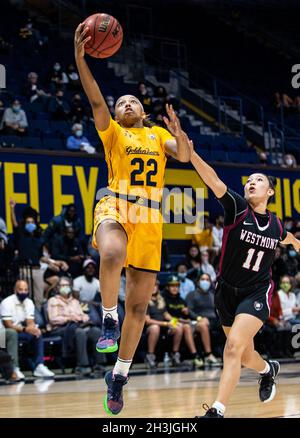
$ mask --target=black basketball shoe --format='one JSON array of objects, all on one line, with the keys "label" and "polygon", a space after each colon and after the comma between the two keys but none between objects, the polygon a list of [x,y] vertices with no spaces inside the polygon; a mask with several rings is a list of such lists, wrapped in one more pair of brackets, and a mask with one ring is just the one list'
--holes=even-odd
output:
[{"label": "black basketball shoe", "polygon": [[259,396],[261,401],[265,403],[272,401],[276,394],[276,389],[275,378],[278,374],[280,370],[280,366],[279,362],[271,360],[268,362],[270,366],[270,370],[268,373],[261,375],[261,377],[259,380]]},{"label": "black basketball shoe", "polygon": [[224,416],[218,413],[217,409],[213,408],[214,407],[208,408],[210,407],[206,404],[203,404],[203,408],[206,412],[204,416],[197,416],[194,418],[224,418]]}]

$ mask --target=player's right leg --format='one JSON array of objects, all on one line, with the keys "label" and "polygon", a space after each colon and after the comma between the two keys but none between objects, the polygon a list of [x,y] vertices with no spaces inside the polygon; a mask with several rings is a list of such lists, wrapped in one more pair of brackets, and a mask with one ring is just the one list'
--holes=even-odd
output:
[{"label": "player's right leg", "polygon": [[103,320],[101,335],[96,346],[97,351],[102,353],[115,352],[118,348],[117,340],[120,336],[117,309],[118,296],[120,285],[120,277],[126,256],[127,240],[126,234],[122,226],[117,222],[111,219],[107,219],[100,224],[96,232],[96,239],[97,245],[100,255],[100,268],[99,277],[101,288],[101,292]]}]

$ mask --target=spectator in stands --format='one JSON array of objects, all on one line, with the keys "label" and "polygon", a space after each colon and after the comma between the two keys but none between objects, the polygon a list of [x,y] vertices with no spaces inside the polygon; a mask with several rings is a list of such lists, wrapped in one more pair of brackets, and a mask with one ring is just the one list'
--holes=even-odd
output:
[{"label": "spectator in stands", "polygon": [[280,284],[280,289],[278,293],[280,300],[284,320],[289,322],[291,325],[300,324],[300,308],[296,302],[296,295],[292,291],[292,285],[291,280],[289,276],[282,276]]},{"label": "spectator in stands", "polygon": [[269,351],[272,357],[286,357],[292,356],[290,346],[291,329],[291,325],[288,321],[284,319],[279,295],[277,289],[275,289],[272,295],[270,310],[270,316],[264,328],[266,340],[265,342],[267,351]]},{"label": "spectator in stands", "polygon": [[[180,284],[179,280],[177,276],[170,276],[168,280],[167,285],[163,293],[163,297],[165,301],[166,305],[166,309],[168,313],[172,316],[174,323],[182,332],[182,336],[192,357],[193,361],[196,366],[203,366],[203,361],[198,355],[193,336],[193,332],[190,323],[190,319],[189,310],[186,301],[181,298],[179,292],[179,288]],[[173,354],[172,357],[174,366],[180,365],[180,354],[179,350],[173,350]]]},{"label": "spectator in stands", "polygon": [[201,273],[201,262],[200,251],[197,245],[193,244],[192,244],[188,250],[188,254],[187,254],[185,262],[189,268],[188,273],[188,277],[192,280],[196,280],[199,276]]},{"label": "spectator in stands", "polygon": [[15,208],[16,202],[11,198],[10,203],[11,218],[13,226],[14,244],[15,248],[18,252],[18,259],[22,265],[27,264],[31,266],[33,283],[33,292],[35,304],[39,310],[44,300],[44,278],[43,280],[44,271],[41,267],[41,262],[49,263],[48,259],[43,257],[43,252],[44,240],[42,234],[42,230],[38,221],[38,214],[35,210],[30,208],[23,211],[23,220],[19,223],[18,223],[15,212]]},{"label": "spectator in stands", "polygon": [[18,381],[21,380],[17,378],[16,374],[13,369],[13,366],[11,358],[9,354],[3,350],[0,349],[0,372],[5,380],[11,383],[13,383]]},{"label": "spectator in stands", "polygon": [[82,121],[87,119],[87,111],[86,107],[83,103],[81,96],[79,93],[78,93],[73,96],[71,103],[71,107],[70,118],[73,123],[77,123],[78,124],[82,123]]},{"label": "spectator in stands", "polygon": [[64,235],[60,236],[56,236],[53,241],[52,248],[52,256],[56,259],[65,261],[68,264],[69,268],[68,272],[71,274],[72,278],[78,277],[82,272],[82,264],[85,257],[84,252],[82,245],[80,241],[75,235],[75,230],[71,227],[67,227],[64,232]]},{"label": "spectator in stands", "polygon": [[83,128],[82,124],[76,123],[72,126],[72,135],[68,137],[66,145],[68,150],[75,151],[80,151],[90,153],[95,153],[95,148],[91,145],[89,141],[83,134]]},{"label": "spectator in stands", "polygon": [[148,306],[145,322],[146,326],[146,330],[148,337],[147,341],[148,345],[148,351],[146,355],[145,361],[150,368],[156,368],[156,359],[155,350],[161,334],[168,334],[173,336],[173,351],[178,353],[182,337],[182,328],[178,325],[172,324],[172,318],[166,309],[166,304],[159,290],[159,282],[156,282],[151,299]]},{"label": "spectator in stands", "polygon": [[97,371],[102,370],[102,364],[105,363],[105,355],[97,353],[95,347],[97,340],[100,335],[100,328],[93,325],[88,315],[84,313],[78,300],[72,296],[72,280],[67,277],[61,277],[58,284],[58,294],[48,300],[48,304],[47,308],[49,321],[52,335],[58,335],[63,337],[63,357],[68,357],[72,352],[75,345],[76,349],[76,373],[82,375],[87,375],[91,373],[90,362],[88,354],[88,343],[92,344],[92,358]]},{"label": "spectator in stands", "polygon": [[179,292],[182,299],[185,300],[187,295],[191,292],[195,290],[195,286],[194,282],[187,278],[188,270],[188,266],[184,263],[179,263],[177,267],[177,275],[180,282]]},{"label": "spectator in stands", "polygon": [[65,86],[68,82],[68,78],[65,72],[62,71],[62,68],[60,63],[59,62],[55,62],[52,69],[50,73],[50,88],[52,93],[57,93],[57,91],[61,91],[65,89]]},{"label": "spectator in stands", "polygon": [[300,272],[298,272],[295,277],[294,280],[295,280],[294,289],[295,290],[293,290],[296,296],[297,300],[297,305],[300,305]]},{"label": "spectator in stands", "polygon": [[214,296],[214,288],[212,284],[210,276],[207,274],[202,274],[199,278],[196,290],[188,295],[186,299],[188,310],[189,308],[189,314],[191,319],[197,322],[195,329],[200,334],[204,349],[205,355],[205,364],[215,364],[218,362],[216,358],[212,353],[211,344],[210,329],[215,329],[220,325],[215,311]]},{"label": "spectator in stands", "polygon": [[289,246],[287,249],[286,260],[286,266],[287,268],[285,274],[289,275],[293,277],[299,272],[300,268],[300,258],[299,253],[297,253],[293,246]]},{"label": "spectator in stands", "polygon": [[26,85],[23,91],[24,94],[27,98],[30,103],[36,102],[40,102],[43,107],[46,103],[47,103],[49,98],[51,95],[43,90],[41,86],[38,82],[38,74],[35,72],[30,72],[28,75],[28,80]]},{"label": "spectator in stands", "polygon": [[[120,302],[124,308],[125,307],[126,289],[126,276],[125,269],[124,267],[121,273],[120,286],[118,297],[119,304]],[[159,282],[158,283],[159,285]]]},{"label": "spectator in stands", "polygon": [[170,252],[167,243],[165,239],[162,240],[161,260],[161,265],[163,270],[167,271],[171,269],[170,254]]},{"label": "spectator in stands", "polygon": [[115,100],[113,96],[109,95],[105,97],[105,99],[109,110],[112,117],[116,116],[115,115]]},{"label": "spectator in stands", "polygon": [[20,101],[16,98],[12,103],[10,108],[7,108],[4,112],[1,124],[1,128],[6,135],[17,135],[21,136],[25,135],[27,131],[28,125],[27,117],[25,111],[22,109]]},{"label": "spectator in stands", "polygon": [[68,227],[72,227],[75,233],[75,237],[80,237],[82,233],[82,224],[80,219],[77,213],[76,205],[72,203],[63,207],[62,211],[59,216],[54,216],[49,223],[48,227],[45,231],[44,236],[45,241],[51,252],[51,241],[53,241],[54,237],[58,235],[63,235],[66,228]]},{"label": "spectator in stands", "polygon": [[[0,217],[0,277],[5,276],[10,264],[13,260],[14,254],[13,248],[9,241],[8,236],[6,233],[7,230],[6,225],[4,220]],[[0,291],[1,293],[1,288]]]},{"label": "spectator in stands", "polygon": [[203,230],[202,230],[198,233],[194,235],[193,236],[193,243],[197,245],[198,245],[199,249],[209,249],[213,247],[213,240],[212,225],[209,220],[208,216],[204,216],[204,221]]},{"label": "spectator in stands", "polygon": [[277,109],[281,107],[283,107],[289,109],[293,108],[294,107],[294,103],[293,99],[286,94],[281,92],[277,91],[274,96],[275,98],[275,106]]},{"label": "spectator in stands", "polygon": [[155,89],[153,98],[152,99],[152,111],[155,118],[159,115],[165,115],[165,109],[167,101],[167,92],[164,86],[157,86]]},{"label": "spectator in stands", "polygon": [[25,25],[26,26],[21,27],[19,32],[19,36],[23,43],[23,49],[25,54],[28,54],[29,57],[32,57],[34,53],[37,54],[39,50],[47,41],[47,37],[43,36],[38,29],[35,28],[33,22],[30,17]]},{"label": "spectator in stands", "polygon": [[79,76],[74,65],[72,63],[67,66],[66,74],[67,78],[67,89],[71,91],[80,91],[81,89],[81,84],[79,78]]},{"label": "spectator in stands", "polygon": [[280,279],[287,271],[287,266],[286,262],[283,257],[283,253],[284,249],[282,247],[278,246],[275,251],[275,256],[274,261],[272,267],[272,277],[275,284],[275,287],[278,288],[280,280]]},{"label": "spectator in stands", "polygon": [[83,263],[83,275],[79,276],[80,277],[75,278],[73,286],[74,293],[78,292],[78,299],[82,302],[90,302],[94,300],[96,294],[98,294],[100,290],[99,279],[95,277],[96,271],[96,263],[91,259],[86,259]]},{"label": "spectator in stands", "polygon": [[[15,330],[18,335],[18,340],[30,345],[34,350],[34,355],[33,359],[34,363],[34,368],[33,375],[36,377],[53,377],[54,373],[47,368],[44,364],[44,352],[43,341],[40,329],[36,326],[34,313],[35,313],[33,301],[28,297],[28,285],[26,281],[22,280],[18,280],[15,284],[14,293],[3,300],[1,304],[1,315],[4,326],[9,329]],[[19,379],[24,379],[24,376],[19,367],[18,350],[18,342],[13,342],[11,343],[7,343],[7,351],[13,359],[16,373]]]},{"label": "spectator in stands", "polygon": [[209,262],[209,255],[208,251],[202,251],[201,254],[201,263],[200,268],[202,272],[209,275],[212,282],[214,283],[216,280],[216,273],[214,268]]},{"label": "spectator in stands", "polygon": [[[0,98],[0,120],[2,121],[5,109],[4,104],[4,103]],[[1,126],[0,128],[0,132],[2,130]]]},{"label": "spectator in stands", "polygon": [[147,87],[145,83],[141,81],[138,85],[138,90],[137,97],[142,104],[145,112],[147,114],[151,114],[152,112],[152,98],[149,94]]},{"label": "spectator in stands", "polygon": [[264,166],[267,165],[267,156],[266,152],[262,151],[261,153],[260,151],[258,155],[260,164]]},{"label": "spectator in stands", "polygon": [[293,168],[297,168],[297,162],[295,156],[291,154],[285,154],[283,158],[283,162],[281,166],[282,167]]},{"label": "spectator in stands", "polygon": [[222,245],[223,232],[224,222],[224,217],[222,214],[218,214],[216,218],[216,222],[212,229],[213,239],[213,245],[215,249],[216,247],[217,252],[220,252]]},{"label": "spectator in stands", "polygon": [[51,97],[48,109],[51,115],[51,119],[55,121],[61,121],[68,120],[70,113],[70,106],[64,96],[64,91],[60,89],[59,89],[55,92],[55,96]]}]

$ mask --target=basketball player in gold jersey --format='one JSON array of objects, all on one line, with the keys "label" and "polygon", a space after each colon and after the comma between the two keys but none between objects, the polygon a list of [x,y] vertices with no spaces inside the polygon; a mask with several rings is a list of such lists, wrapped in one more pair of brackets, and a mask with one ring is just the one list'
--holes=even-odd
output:
[{"label": "basketball player in gold jersey", "polygon": [[113,370],[106,374],[105,379],[108,388],[104,403],[106,412],[117,415],[123,407],[123,386],[128,382],[128,372],[144,326],[146,310],[154,288],[157,274],[160,269],[160,264],[162,233],[162,221],[160,209],[167,154],[182,162],[188,162],[190,158],[190,150],[187,136],[181,129],[179,121],[170,105],[166,107],[169,118],[163,118],[171,134],[166,130],[157,126],[145,127],[146,115],[139,100],[131,95],[122,96],[117,100],[115,108],[115,120],[113,120],[99,88],[84,58],[84,45],[89,39],[86,35],[88,29],[81,23],[75,31],[75,57],[82,84],[91,105],[97,131],[103,143],[109,172],[108,194],[101,199],[96,206],[94,216],[93,245],[98,248],[100,255],[100,277],[103,317],[102,333],[96,347],[98,352],[112,352],[118,349],[117,341],[120,335],[117,311],[117,304],[121,270],[126,267],[126,287],[125,318],[122,329],[122,334],[117,361]]}]

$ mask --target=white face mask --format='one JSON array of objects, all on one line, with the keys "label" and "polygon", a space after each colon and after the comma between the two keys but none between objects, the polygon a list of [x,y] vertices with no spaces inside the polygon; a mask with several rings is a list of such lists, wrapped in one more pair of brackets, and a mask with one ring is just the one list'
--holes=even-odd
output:
[{"label": "white face mask", "polygon": [[286,164],[290,166],[293,165],[293,160],[290,158],[289,157],[286,161]]},{"label": "white face mask", "polygon": [[59,291],[60,295],[64,296],[68,296],[71,292],[71,287],[66,285],[65,286],[61,286],[59,289]]}]

